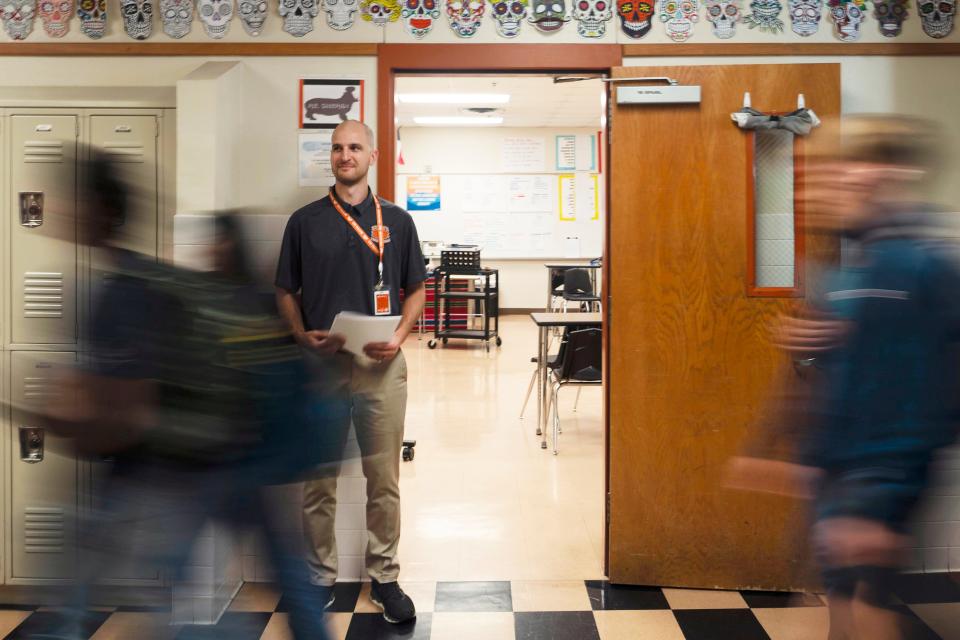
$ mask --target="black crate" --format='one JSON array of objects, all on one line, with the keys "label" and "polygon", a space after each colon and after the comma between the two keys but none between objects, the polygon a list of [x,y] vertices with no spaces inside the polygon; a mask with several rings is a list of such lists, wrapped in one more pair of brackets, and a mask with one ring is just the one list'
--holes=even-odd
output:
[{"label": "black crate", "polygon": [[480,269],[480,248],[473,249],[462,249],[452,250],[446,249],[441,251],[441,268],[449,272],[473,272]]}]

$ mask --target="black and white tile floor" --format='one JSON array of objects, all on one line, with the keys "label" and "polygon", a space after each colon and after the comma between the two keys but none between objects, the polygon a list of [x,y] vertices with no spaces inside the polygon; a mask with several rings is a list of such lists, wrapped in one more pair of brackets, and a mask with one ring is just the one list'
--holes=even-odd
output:
[{"label": "black and white tile floor", "polygon": [[[618,587],[602,581],[570,582],[466,582],[404,583],[405,588],[417,604],[419,612],[416,622],[397,626],[388,624],[368,599],[369,587],[356,582],[337,585],[336,601],[327,616],[335,640],[808,640],[826,640],[827,618],[823,599],[818,595],[763,592],[709,591],[644,587]],[[99,610],[91,615],[89,633],[91,640],[175,640],[179,638],[229,640],[284,640],[290,637],[286,623],[286,601],[270,584],[247,583],[215,627],[177,627],[168,625],[169,611],[125,608]],[[960,578],[957,574],[905,575],[897,590],[911,640],[960,640]],[[10,640],[35,637],[47,630],[56,618],[56,612],[40,608],[0,605],[0,633]]]}]

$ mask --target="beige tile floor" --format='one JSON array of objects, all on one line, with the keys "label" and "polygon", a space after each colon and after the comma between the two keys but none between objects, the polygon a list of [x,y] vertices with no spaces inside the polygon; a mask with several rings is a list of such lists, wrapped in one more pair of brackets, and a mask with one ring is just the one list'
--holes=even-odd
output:
[{"label": "beige tile floor", "polygon": [[522,421],[518,416],[533,368],[529,360],[537,349],[537,332],[528,315],[502,317],[503,347],[486,352],[479,341],[452,341],[445,347],[429,350],[426,340],[409,339],[404,348],[409,370],[407,437],[418,440],[415,462],[402,464],[403,535],[399,552],[405,581],[472,580],[580,580],[602,578],[602,502],[604,482],[600,388],[584,388],[576,413],[573,408],[576,389],[565,389],[560,402],[563,430],[558,457],[540,448],[536,428],[536,399],[532,400]]}]

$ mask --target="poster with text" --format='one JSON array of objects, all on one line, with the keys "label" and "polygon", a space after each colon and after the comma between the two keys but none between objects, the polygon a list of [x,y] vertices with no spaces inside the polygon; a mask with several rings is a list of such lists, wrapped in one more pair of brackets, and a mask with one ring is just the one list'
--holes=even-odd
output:
[{"label": "poster with text", "polygon": [[328,187],[333,185],[334,179],[331,164],[331,149],[332,129],[315,133],[300,133],[299,138],[298,158],[299,170],[299,186],[319,186]]},{"label": "poster with text", "polygon": [[363,123],[364,101],[364,80],[327,79],[301,79],[299,94],[299,129],[333,129],[342,122],[348,120],[357,120]]},{"label": "poster with text", "polygon": [[440,176],[428,175],[426,176],[408,176],[407,181],[407,210],[411,212],[436,211],[441,210],[441,187]]}]

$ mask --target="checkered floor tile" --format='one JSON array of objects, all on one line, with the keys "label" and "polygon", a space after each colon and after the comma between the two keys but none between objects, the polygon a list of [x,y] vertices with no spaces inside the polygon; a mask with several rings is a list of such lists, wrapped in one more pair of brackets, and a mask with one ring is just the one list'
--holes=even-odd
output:
[{"label": "checkered floor tile", "polygon": [[[665,640],[825,640],[827,631],[826,607],[821,596],[800,593],[713,591],[611,585],[604,581],[568,582],[467,582],[405,583],[404,587],[418,605],[417,621],[403,625],[389,625],[369,600],[369,584],[341,583],[335,589],[336,599],[327,616],[332,638],[338,640],[633,640],[644,637]],[[153,608],[120,608],[91,611],[85,622],[87,637],[93,640],[287,640],[291,637],[287,625],[288,603],[271,584],[246,583],[216,626],[170,626],[170,612]],[[960,576],[942,574],[904,577],[898,591],[908,640],[960,640]],[[0,634],[9,639],[35,638],[55,634],[62,617],[56,609],[0,604]]]}]

